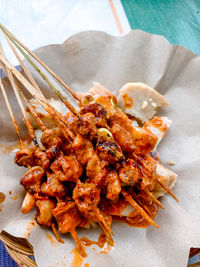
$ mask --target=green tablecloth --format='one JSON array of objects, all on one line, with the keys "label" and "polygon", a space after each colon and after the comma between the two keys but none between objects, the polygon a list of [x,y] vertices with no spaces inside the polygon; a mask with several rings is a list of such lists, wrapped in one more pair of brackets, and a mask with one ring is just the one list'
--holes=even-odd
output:
[{"label": "green tablecloth", "polygon": [[175,44],[179,44],[184,46],[188,48],[197,54],[200,54],[200,0],[121,0],[123,6],[129,21],[130,25],[132,29],[140,29],[152,33],[162,35],[169,40],[170,43]]}]

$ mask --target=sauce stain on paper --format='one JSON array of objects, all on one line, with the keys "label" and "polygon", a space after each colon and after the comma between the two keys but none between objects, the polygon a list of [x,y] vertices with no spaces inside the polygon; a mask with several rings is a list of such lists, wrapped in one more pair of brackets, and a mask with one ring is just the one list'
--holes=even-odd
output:
[{"label": "sauce stain on paper", "polygon": [[82,267],[83,262],[83,258],[80,254],[76,248],[72,250],[72,252],[74,255],[73,261],[70,267]]},{"label": "sauce stain on paper", "polygon": [[[4,193],[2,192],[0,192],[0,205],[3,203],[6,197]],[[2,209],[0,206],[0,213]]]},{"label": "sauce stain on paper", "polygon": [[50,242],[52,245],[56,245],[56,241],[53,237],[53,236],[47,233],[46,236],[50,241]]},{"label": "sauce stain on paper", "polygon": [[35,219],[31,220],[27,226],[25,231],[24,236],[26,238],[30,235],[31,231],[36,224],[37,223],[33,220]]},{"label": "sauce stain on paper", "polygon": [[14,196],[11,190],[9,190],[10,199],[15,200],[19,199],[18,198],[18,195],[16,193]]}]

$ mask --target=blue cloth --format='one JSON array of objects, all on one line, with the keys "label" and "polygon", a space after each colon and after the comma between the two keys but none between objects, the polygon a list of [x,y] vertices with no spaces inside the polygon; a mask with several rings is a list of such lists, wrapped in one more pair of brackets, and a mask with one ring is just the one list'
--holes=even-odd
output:
[{"label": "blue cloth", "polygon": [[[0,79],[2,79],[6,76],[5,75],[2,69],[0,67]],[[19,71],[21,71],[21,66],[19,65],[15,67],[17,68],[16,69]]]},{"label": "blue cloth", "polygon": [[2,242],[0,240],[0,267],[17,267],[17,265],[12,259],[9,255],[4,246]]}]

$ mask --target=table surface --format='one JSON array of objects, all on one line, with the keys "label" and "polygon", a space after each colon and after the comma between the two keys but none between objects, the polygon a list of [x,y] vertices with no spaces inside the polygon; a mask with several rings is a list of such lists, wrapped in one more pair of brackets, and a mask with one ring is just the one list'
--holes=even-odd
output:
[{"label": "table surface", "polygon": [[[31,49],[35,49],[41,46],[56,43],[61,43],[74,33],[87,30],[98,30],[105,31],[111,34],[116,35],[129,32],[132,29],[140,29],[151,33],[163,35],[173,44],[179,44],[184,46],[196,53],[200,55],[200,0],[184,0],[180,1],[168,0],[100,0],[69,0],[71,1],[61,0],[57,1],[51,0],[38,0],[30,1],[22,0],[18,1],[12,0],[0,0],[0,14],[1,22],[23,42]],[[17,266],[7,253],[2,243],[0,241],[0,267],[15,267]],[[1,35],[0,42],[2,43],[6,53],[13,64],[18,64]],[[200,259],[196,257],[190,261],[190,263]],[[0,78],[2,74],[0,71]]]}]

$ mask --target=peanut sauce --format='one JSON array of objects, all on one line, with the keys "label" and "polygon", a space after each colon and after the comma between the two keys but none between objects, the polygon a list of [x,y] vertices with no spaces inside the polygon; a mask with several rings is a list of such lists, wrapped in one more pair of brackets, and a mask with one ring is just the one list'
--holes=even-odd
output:
[{"label": "peanut sauce", "polygon": [[70,267],[81,267],[83,263],[83,258],[80,254],[76,248],[75,247],[72,251],[72,252],[74,255],[73,261]]},{"label": "peanut sauce", "polygon": [[104,233],[102,232],[99,236],[98,241],[92,241],[90,240],[86,237],[82,237],[80,240],[83,245],[87,247],[91,246],[92,245],[96,245],[100,247],[98,248],[103,248],[106,242],[106,238]]},{"label": "peanut sauce", "polygon": [[125,217],[113,216],[113,220],[123,222],[127,224],[132,227],[145,228],[146,228],[151,224],[143,218],[142,218],[138,216],[132,218],[130,217]]},{"label": "peanut sauce", "polygon": [[123,95],[124,107],[127,108],[132,108],[133,104],[133,99],[126,94]]}]

